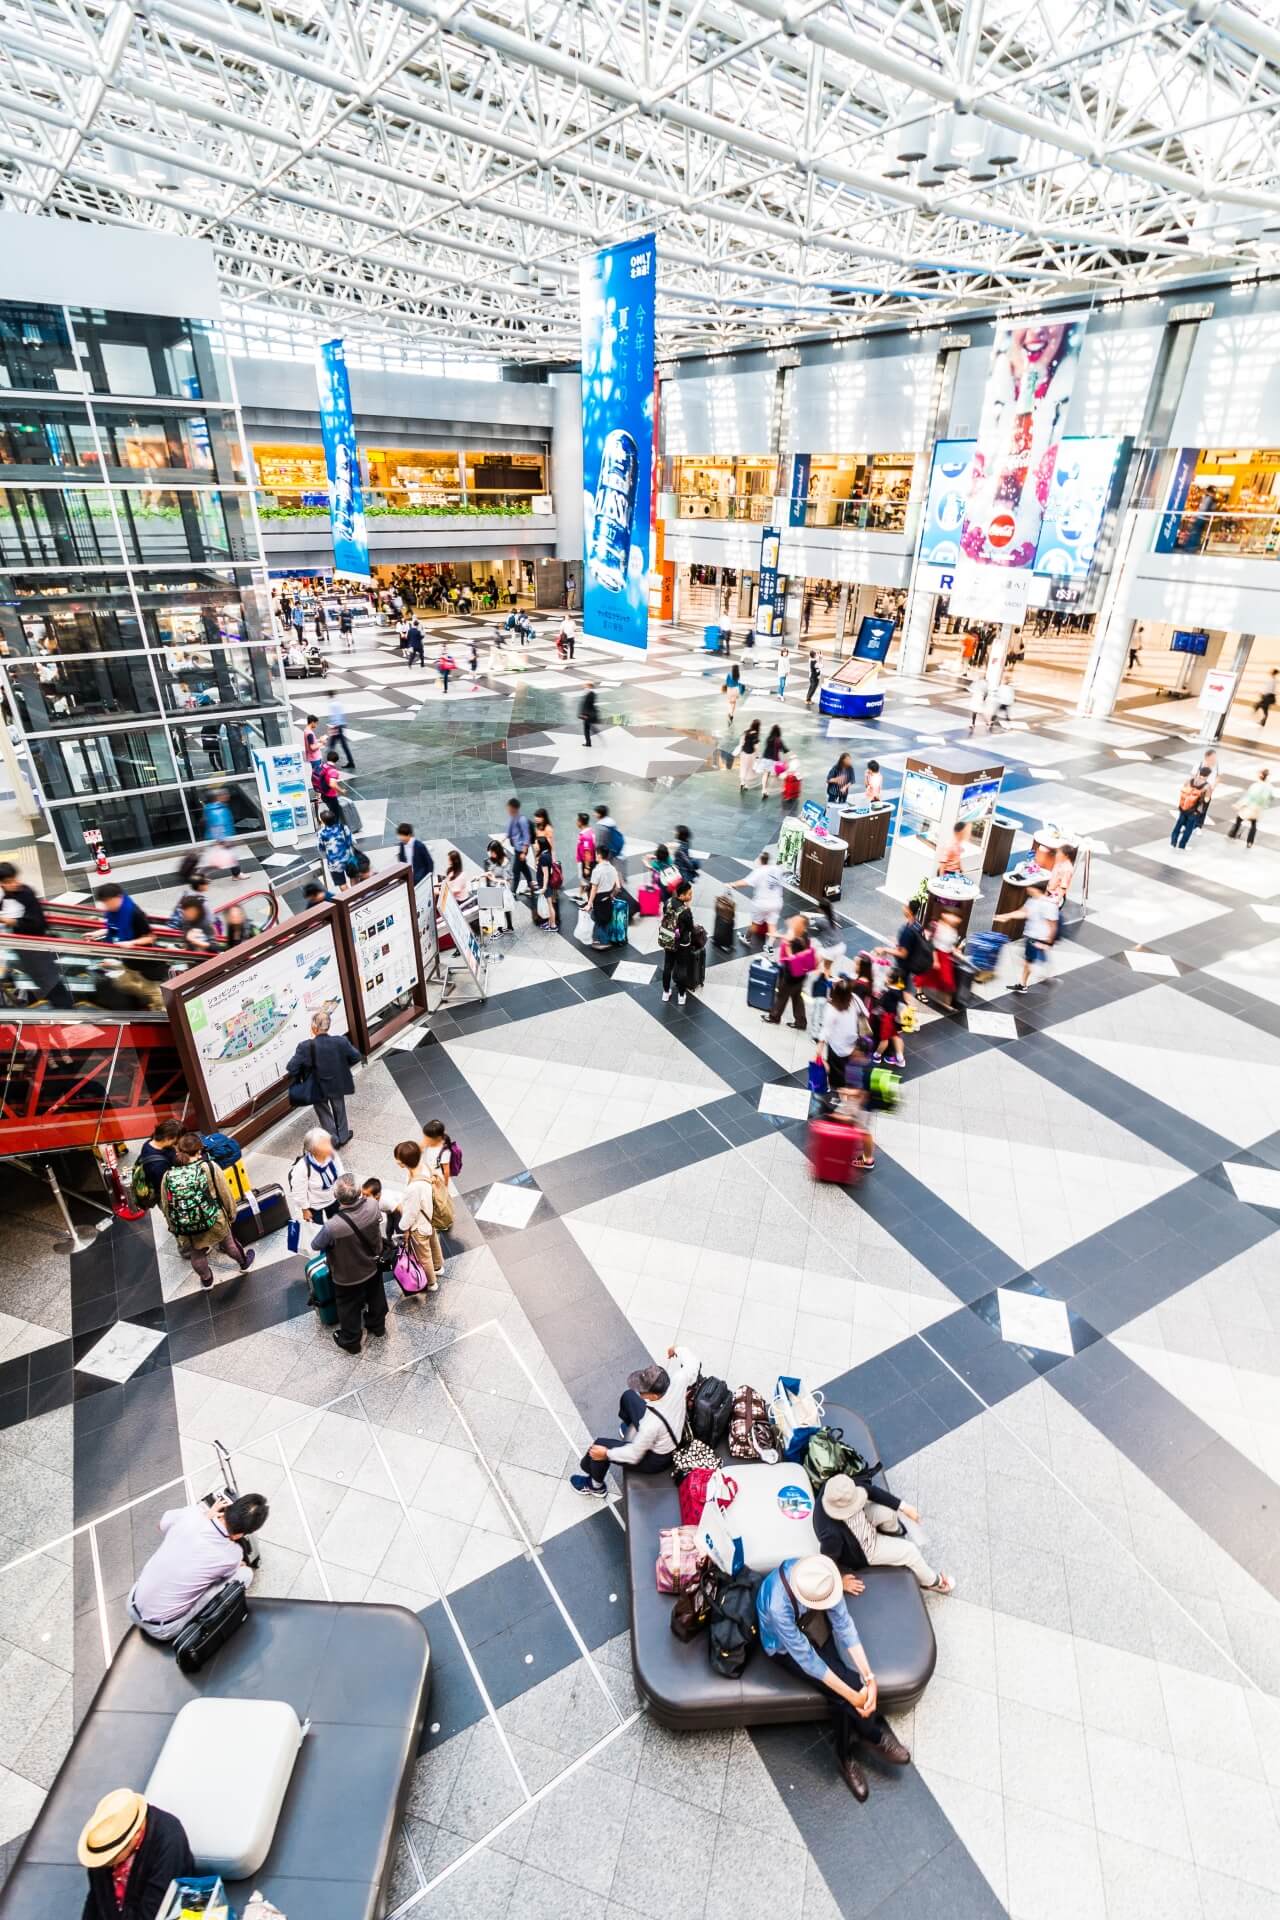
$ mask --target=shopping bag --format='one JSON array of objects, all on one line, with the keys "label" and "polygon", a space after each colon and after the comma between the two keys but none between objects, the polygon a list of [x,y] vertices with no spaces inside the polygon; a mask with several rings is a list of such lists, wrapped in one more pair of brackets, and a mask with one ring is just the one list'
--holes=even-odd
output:
[{"label": "shopping bag", "polygon": [[820,1096],[828,1093],[828,1072],[821,1055],[820,1053],[809,1063],[808,1074],[809,1093]]},{"label": "shopping bag", "polygon": [[402,1292],[407,1295],[415,1295],[430,1289],[430,1277],[415,1255],[410,1244],[406,1241],[399,1253],[393,1269],[393,1277]]},{"label": "shopping bag", "polygon": [[771,1417],[782,1441],[784,1459],[794,1461],[802,1460],[813,1434],[824,1424],[823,1395],[806,1388],[798,1377],[779,1376],[771,1409]]},{"label": "shopping bag", "polygon": [[595,927],[593,917],[590,911],[584,907],[578,913],[574,931],[574,936],[577,941],[584,944],[590,943],[595,937]]},{"label": "shopping bag", "polygon": [[696,1584],[703,1557],[699,1550],[698,1529],[690,1524],[676,1527],[661,1529],[659,1533],[659,1550],[656,1563],[656,1582],[659,1593],[672,1594],[683,1592]]},{"label": "shopping bag", "polygon": [[738,1492],[738,1482],[721,1469],[712,1474],[707,1486],[707,1495],[698,1532],[699,1547],[722,1571],[731,1575],[740,1571],[744,1564],[742,1539],[735,1531],[731,1515]]},{"label": "shopping bag", "polygon": [[287,1230],[287,1248],[290,1253],[297,1253],[300,1247],[301,1233],[301,1222],[295,1218],[290,1218]]}]

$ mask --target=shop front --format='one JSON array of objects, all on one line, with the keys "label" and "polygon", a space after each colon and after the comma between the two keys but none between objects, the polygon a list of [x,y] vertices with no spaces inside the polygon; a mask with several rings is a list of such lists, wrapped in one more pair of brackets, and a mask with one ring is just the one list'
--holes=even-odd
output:
[{"label": "shop front", "polygon": [[911,453],[873,453],[869,454],[814,454],[808,457],[808,491],[796,500],[804,518],[796,523],[813,528],[833,527],[900,534],[904,532],[917,458]]},{"label": "shop front", "polygon": [[767,523],[772,515],[777,481],[777,462],[773,456],[732,456],[720,457],[690,455],[668,458],[663,463],[663,492],[675,495],[677,518]]}]

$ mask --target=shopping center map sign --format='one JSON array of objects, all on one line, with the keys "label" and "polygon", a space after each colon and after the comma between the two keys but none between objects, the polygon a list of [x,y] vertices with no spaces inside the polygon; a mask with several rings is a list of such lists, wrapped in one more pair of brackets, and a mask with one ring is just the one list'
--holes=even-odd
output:
[{"label": "shopping center map sign", "polygon": [[280,1090],[287,1062],[300,1041],[309,1037],[311,1017],[320,1010],[330,1013],[332,1032],[345,1032],[347,1024],[333,926],[327,922],[289,942],[262,953],[204,990],[184,999],[186,1019],[199,1070],[204,1081],[208,1111],[215,1122],[231,1116],[255,1101],[263,1102]]}]

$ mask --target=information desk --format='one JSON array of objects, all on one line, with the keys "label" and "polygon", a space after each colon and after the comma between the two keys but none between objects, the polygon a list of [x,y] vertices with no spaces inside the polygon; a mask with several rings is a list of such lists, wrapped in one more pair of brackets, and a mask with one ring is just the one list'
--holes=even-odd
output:
[{"label": "information desk", "polygon": [[1004,873],[1010,863],[1014,838],[1018,830],[1018,824],[1016,820],[995,813],[990,822],[985,845],[982,871],[984,875],[992,876]]},{"label": "information desk", "polygon": [[818,899],[839,899],[841,891],[843,870],[846,862],[846,847],[842,837],[805,833],[801,847],[797,873],[797,884],[801,891]]},{"label": "information desk", "polygon": [[886,851],[893,808],[890,803],[882,802],[870,808],[851,807],[839,810],[837,830],[846,850],[845,865],[854,866],[881,859]]},{"label": "information desk", "polygon": [[976,878],[964,875],[934,876],[928,883],[929,903],[925,916],[926,924],[932,922],[943,911],[955,912],[960,917],[959,935],[962,939],[967,934],[972,913],[979,897],[979,884]]}]

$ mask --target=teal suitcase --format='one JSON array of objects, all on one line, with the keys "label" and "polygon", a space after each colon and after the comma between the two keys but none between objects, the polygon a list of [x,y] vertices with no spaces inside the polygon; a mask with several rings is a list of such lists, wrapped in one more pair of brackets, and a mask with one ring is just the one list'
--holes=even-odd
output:
[{"label": "teal suitcase", "polygon": [[314,1307],[321,1322],[327,1326],[335,1326],[338,1318],[334,1288],[327,1260],[322,1252],[310,1255],[304,1264],[304,1272],[308,1283],[310,1304]]}]

